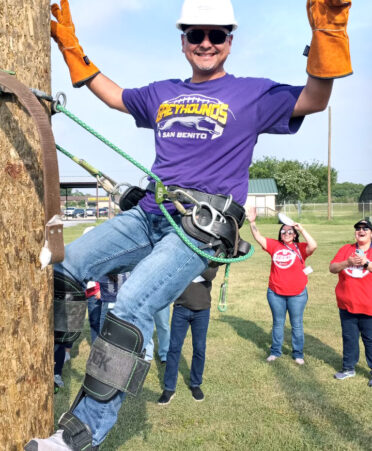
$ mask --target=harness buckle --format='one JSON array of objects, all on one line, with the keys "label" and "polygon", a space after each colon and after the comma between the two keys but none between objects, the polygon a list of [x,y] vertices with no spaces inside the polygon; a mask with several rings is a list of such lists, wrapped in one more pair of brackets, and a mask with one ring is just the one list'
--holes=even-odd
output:
[{"label": "harness buckle", "polygon": [[161,204],[168,196],[168,191],[164,184],[161,182],[156,182],[155,187],[155,200],[157,204]]},{"label": "harness buckle", "polygon": [[[215,223],[220,223],[224,224],[227,222],[225,217],[217,210],[209,204],[205,202],[198,202],[198,205],[195,205],[192,211],[192,216],[195,226],[207,233],[211,234],[213,236],[218,239],[221,237],[213,231],[212,228]],[[208,224],[201,224],[197,215],[202,210],[200,209],[204,209],[208,210],[211,216],[210,220]],[[205,217],[202,218],[205,220]]]}]

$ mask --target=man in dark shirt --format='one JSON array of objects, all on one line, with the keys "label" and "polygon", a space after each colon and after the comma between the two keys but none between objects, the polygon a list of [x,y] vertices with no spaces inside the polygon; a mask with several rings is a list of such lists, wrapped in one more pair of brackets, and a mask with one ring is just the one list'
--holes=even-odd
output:
[{"label": "man in dark shirt", "polygon": [[204,401],[204,395],[200,387],[204,369],[205,360],[206,340],[210,314],[212,281],[215,277],[217,272],[217,268],[208,268],[203,274],[194,280],[174,303],[174,307],[171,324],[170,346],[167,356],[167,362],[164,377],[164,390],[158,402],[159,406],[168,404],[174,396],[177,382],[179,360],[182,348],[189,326],[191,326],[193,353],[190,375],[190,390],[195,401]]}]

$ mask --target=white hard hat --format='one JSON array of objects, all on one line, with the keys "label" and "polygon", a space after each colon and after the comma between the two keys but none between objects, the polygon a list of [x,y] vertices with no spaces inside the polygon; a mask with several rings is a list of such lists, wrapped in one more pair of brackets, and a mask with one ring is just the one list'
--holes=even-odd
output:
[{"label": "white hard hat", "polygon": [[177,28],[182,29],[182,25],[215,25],[224,26],[228,25],[232,26],[232,30],[236,29],[238,25],[234,15],[233,7],[230,0],[184,0],[180,18],[176,23]]}]

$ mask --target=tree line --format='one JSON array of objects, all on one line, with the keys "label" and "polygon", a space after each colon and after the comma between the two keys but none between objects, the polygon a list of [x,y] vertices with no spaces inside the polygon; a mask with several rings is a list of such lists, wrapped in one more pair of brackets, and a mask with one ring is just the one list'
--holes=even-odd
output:
[{"label": "tree line", "polygon": [[[295,203],[299,201],[302,202],[327,202],[328,198],[328,167],[316,161],[311,163],[294,160],[281,160],[271,157],[266,157],[256,161],[252,164],[249,171],[251,179],[262,178],[274,178],[278,189],[278,196],[277,201],[279,204],[285,202]],[[331,196],[333,202],[358,202],[361,193],[365,185],[347,182],[341,183],[337,183],[337,171],[331,167]]]}]

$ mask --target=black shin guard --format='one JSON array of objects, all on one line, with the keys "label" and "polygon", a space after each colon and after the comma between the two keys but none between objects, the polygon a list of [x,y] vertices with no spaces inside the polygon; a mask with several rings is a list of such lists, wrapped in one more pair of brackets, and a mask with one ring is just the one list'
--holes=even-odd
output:
[{"label": "black shin guard", "polygon": [[86,394],[100,401],[108,401],[112,398],[119,392],[126,392],[133,395],[137,395],[138,391],[141,389],[150,366],[150,363],[144,360],[142,355],[143,341],[143,337],[141,332],[136,326],[118,318],[110,312],[108,312],[100,334],[93,344],[86,368],[86,374],[82,388],[82,392],[78,395],[80,399]]},{"label": "black shin guard", "polygon": [[80,333],[83,329],[86,311],[87,301],[82,287],[75,281],[59,273],[55,272],[54,277],[54,318],[55,342],[63,344],[71,344],[79,337]]}]

